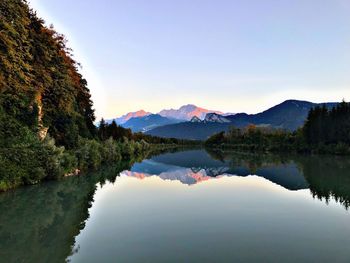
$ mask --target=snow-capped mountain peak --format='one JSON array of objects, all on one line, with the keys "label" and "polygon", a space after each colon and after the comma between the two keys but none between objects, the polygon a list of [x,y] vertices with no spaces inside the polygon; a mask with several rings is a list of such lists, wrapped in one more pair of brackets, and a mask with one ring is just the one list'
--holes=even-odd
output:
[{"label": "snow-capped mountain peak", "polygon": [[223,116],[216,113],[210,113],[206,114],[204,121],[206,122],[210,122],[225,123],[230,123],[231,121]]},{"label": "snow-capped mountain peak", "polygon": [[147,116],[151,114],[153,114],[152,113],[144,111],[145,110],[138,110],[140,111],[130,112],[122,116],[115,119],[116,123],[119,125],[123,124],[132,118],[142,117]]},{"label": "snow-capped mountain peak", "polygon": [[215,113],[222,114],[222,112],[211,110],[205,109],[192,104],[182,106],[178,109],[168,109],[160,111],[159,114],[164,117],[172,118],[177,119],[190,121],[192,118],[196,116],[198,118],[202,120],[204,119],[207,113]]}]

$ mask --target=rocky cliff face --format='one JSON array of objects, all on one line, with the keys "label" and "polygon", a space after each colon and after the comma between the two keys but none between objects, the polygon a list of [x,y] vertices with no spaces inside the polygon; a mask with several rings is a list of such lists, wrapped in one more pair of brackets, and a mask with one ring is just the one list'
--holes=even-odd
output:
[{"label": "rocky cliff face", "polygon": [[42,97],[41,93],[38,93],[35,99],[37,105],[38,111],[37,122],[38,120],[38,130],[37,134],[39,138],[41,141],[45,139],[47,135],[48,131],[49,128],[44,126],[43,121],[43,110]]}]

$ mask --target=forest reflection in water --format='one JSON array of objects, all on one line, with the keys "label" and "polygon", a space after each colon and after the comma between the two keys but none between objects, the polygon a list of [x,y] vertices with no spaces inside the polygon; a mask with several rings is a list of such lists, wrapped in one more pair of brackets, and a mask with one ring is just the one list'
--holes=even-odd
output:
[{"label": "forest reflection in water", "polygon": [[63,262],[73,254],[79,252],[79,244],[75,243],[77,237],[89,219],[89,209],[93,204],[96,189],[103,189],[104,182],[114,182],[118,184],[118,175],[131,176],[142,178],[156,176],[165,180],[174,180],[187,185],[191,185],[215,178],[219,181],[222,176],[238,176],[242,177],[253,175],[266,179],[270,182],[290,191],[308,189],[313,197],[327,203],[331,200],[338,202],[344,209],[348,209],[350,202],[350,160],[344,157],[324,156],[293,156],[259,155],[217,152],[200,150],[191,150],[187,151],[165,153],[132,165],[108,167],[100,171],[84,176],[72,177],[56,182],[50,182],[31,187],[24,187],[17,190],[0,195],[0,262]]}]

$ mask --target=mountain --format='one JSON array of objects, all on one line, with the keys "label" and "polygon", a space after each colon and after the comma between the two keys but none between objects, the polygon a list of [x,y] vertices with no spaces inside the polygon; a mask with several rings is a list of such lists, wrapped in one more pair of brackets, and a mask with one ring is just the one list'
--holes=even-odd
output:
[{"label": "mountain", "polygon": [[[145,132],[160,126],[182,122],[190,120],[200,122],[205,118],[206,114],[212,113],[219,114],[224,114],[218,111],[213,111],[201,108],[194,105],[184,105],[178,109],[162,110],[159,114],[154,114],[141,110],[134,112],[130,112],[120,117],[115,119],[116,123],[121,126],[125,128],[131,128],[133,131],[138,132],[140,131]],[[110,123],[114,120],[106,120],[107,123]]]},{"label": "mountain", "polygon": [[230,123],[231,121],[227,118],[222,115],[220,115],[216,113],[207,113],[205,117],[204,122],[209,122],[226,123]]},{"label": "mountain", "polygon": [[325,104],[329,108],[335,107],[336,103],[325,103],[319,104],[306,101],[291,100],[287,100],[267,110],[257,114],[247,114],[243,113],[227,116],[225,118],[229,119],[233,125],[239,127],[243,127],[249,124],[262,125],[268,125],[277,128],[285,129],[290,131],[294,131],[303,125],[311,108],[316,106]]},{"label": "mountain", "polygon": [[[147,116],[152,114],[152,113],[144,111],[145,110],[141,110],[134,112],[130,112],[122,116],[115,119],[114,119],[118,125],[121,125],[125,123],[132,118],[142,117]],[[107,120],[108,123],[112,122],[112,120]]]},{"label": "mountain", "polygon": [[252,114],[240,113],[226,116],[208,113],[202,122],[197,121],[187,122],[163,126],[150,130],[147,134],[163,137],[171,138],[186,139],[204,140],[212,135],[221,131],[227,131],[231,125],[241,128],[245,127],[250,124],[253,124],[261,126],[268,126],[293,131],[297,129],[303,125],[310,109],[316,106],[325,104],[329,108],[335,107],[336,103],[326,103],[318,104],[306,101],[288,100],[263,112],[256,114]]},{"label": "mountain", "polygon": [[152,115],[148,115],[141,117],[135,117],[130,119],[121,125],[121,126],[125,128],[129,128],[134,132],[145,132],[160,126],[177,123],[179,122],[179,120],[163,117],[157,114],[150,114]]},{"label": "mountain", "polygon": [[202,122],[202,120],[196,116],[192,117],[193,118],[189,121],[192,122],[196,122],[194,123]]},{"label": "mountain", "polygon": [[204,119],[207,113],[214,113],[223,114],[222,112],[218,111],[204,109],[191,104],[190,104],[182,106],[178,109],[174,109],[164,110],[160,111],[159,114],[160,115],[164,117],[176,119],[189,121],[195,116],[199,118],[200,119]]}]

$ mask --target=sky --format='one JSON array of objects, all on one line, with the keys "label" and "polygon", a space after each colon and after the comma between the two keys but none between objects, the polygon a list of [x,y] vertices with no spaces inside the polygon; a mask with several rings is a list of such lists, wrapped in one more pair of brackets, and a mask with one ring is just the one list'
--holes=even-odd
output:
[{"label": "sky", "polygon": [[142,109],[153,112],[157,112],[165,108],[177,108],[185,104],[192,104],[209,109],[227,112],[240,112],[255,113],[266,109],[287,99],[298,99],[318,102],[350,100],[350,0],[157,0],[29,0],[30,4],[45,21],[47,25],[53,24],[57,31],[66,35],[69,47],[73,48],[75,59],[82,64],[82,73],[87,80],[91,91],[97,118],[113,118],[127,112]]}]

